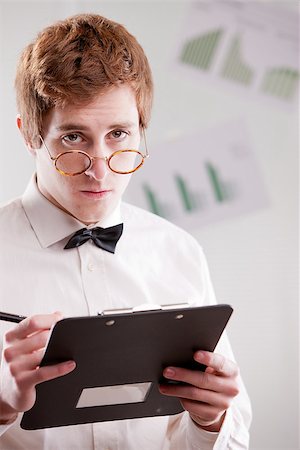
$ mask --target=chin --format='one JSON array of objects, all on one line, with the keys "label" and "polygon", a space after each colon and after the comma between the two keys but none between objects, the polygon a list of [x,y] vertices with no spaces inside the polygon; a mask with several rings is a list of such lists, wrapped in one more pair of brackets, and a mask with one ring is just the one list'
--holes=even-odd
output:
[{"label": "chin", "polygon": [[107,212],[101,211],[103,212],[92,213],[94,214],[88,213],[81,213],[83,212],[76,214],[75,212],[74,216],[80,221],[85,224],[93,224],[98,222],[102,219],[106,217],[108,214],[108,212]]}]

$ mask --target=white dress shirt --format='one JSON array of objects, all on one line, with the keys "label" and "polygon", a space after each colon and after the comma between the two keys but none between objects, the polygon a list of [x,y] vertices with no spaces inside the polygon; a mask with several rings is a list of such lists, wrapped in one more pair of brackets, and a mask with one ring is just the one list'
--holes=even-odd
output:
[{"label": "white dress shirt", "polygon": [[[39,191],[33,178],[23,196],[0,208],[0,310],[26,316],[51,313],[59,309],[66,316],[96,315],[100,310],[131,307],[147,303],[156,304],[180,303],[187,302],[192,305],[210,305],[216,303],[205,258],[196,240],[183,230],[157,216],[126,203],[121,203],[110,217],[95,225],[105,227],[124,222],[123,234],[117,245],[115,254],[104,251],[89,241],[80,247],[67,250],[63,249],[70,236],[84,225],[49,202]],[[250,402],[242,382],[242,389],[227,412],[220,433],[212,433],[202,430],[194,424],[186,411],[177,415],[97,423],[29,431],[20,428],[21,413],[13,424],[0,426],[0,450],[128,450],[197,450],[248,449],[248,430],[251,418]],[[225,333],[215,350],[233,360],[233,355]],[[0,322],[0,336],[15,325],[7,322]]]}]

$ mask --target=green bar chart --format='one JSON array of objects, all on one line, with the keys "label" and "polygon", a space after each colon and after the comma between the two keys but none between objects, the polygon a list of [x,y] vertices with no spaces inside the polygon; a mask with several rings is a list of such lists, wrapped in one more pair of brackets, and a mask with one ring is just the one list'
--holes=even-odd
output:
[{"label": "green bar chart", "polygon": [[212,64],[218,46],[223,33],[223,29],[218,29],[220,30],[215,30],[192,39],[188,41],[184,44],[180,58],[182,63],[191,65],[203,70],[209,70]]},{"label": "green bar chart", "polygon": [[147,184],[143,184],[142,187],[146,200],[147,203],[150,211],[157,215],[162,216],[160,217],[165,217],[165,215],[162,206],[161,206],[157,196],[152,188]]},{"label": "green bar chart", "polygon": [[264,92],[268,94],[283,98],[288,99],[292,98],[296,93],[298,86],[300,76],[299,72],[290,68],[286,67],[279,68],[274,68],[267,71],[263,79],[261,89]]},{"label": "green bar chart", "polygon": [[[265,206],[268,202],[265,187],[255,159],[255,155],[248,143],[247,128],[243,120],[234,120],[217,126],[202,133],[189,134],[168,142],[162,141],[157,147],[157,151],[160,156],[158,161],[154,158],[148,161],[147,171],[139,171],[129,187],[128,200],[135,204],[184,227],[191,227],[203,225],[254,210]],[[183,149],[189,149],[189,157],[182,159]]]},{"label": "green bar chart", "polygon": [[[178,200],[178,204],[185,213],[193,213],[198,212],[202,209],[203,205],[201,205],[200,198],[204,198],[207,193],[193,190],[189,186],[188,177],[178,173],[172,177],[172,181]],[[232,200],[232,199],[228,192],[227,183],[224,182],[221,171],[215,164],[205,161],[203,166],[207,177],[210,194],[215,204],[220,204]],[[150,184],[144,184],[142,186],[143,191],[146,202],[150,211],[162,217],[167,217],[168,215],[153,188]]]},{"label": "green bar chart", "polygon": [[214,165],[209,162],[205,162],[205,166],[210,183],[210,184],[215,200],[220,203],[226,201],[228,198],[228,194],[227,194],[225,185],[222,181],[220,172],[218,170]]},{"label": "green bar chart", "polygon": [[221,71],[221,76],[228,79],[234,80],[245,85],[248,85],[252,82],[254,73],[250,66],[246,64],[243,60],[242,54],[241,37],[236,35],[233,39],[228,52],[225,62]]},{"label": "green bar chart", "polygon": [[299,26],[295,16],[291,13],[282,16],[275,8],[270,8],[270,13],[274,20],[267,20],[263,6],[260,8],[250,4],[254,2],[245,2],[237,8],[233,8],[234,2],[215,2],[192,2],[191,6],[181,33],[176,44],[176,56],[175,65],[183,77],[189,76],[193,80],[199,79],[202,89],[205,79],[216,87],[235,90],[241,95],[249,96],[253,99],[262,100],[283,108],[298,105],[300,79],[299,60]]},{"label": "green bar chart", "polygon": [[193,192],[191,192],[186,181],[183,176],[179,175],[175,175],[175,179],[174,179],[180,198],[181,203],[184,210],[188,212],[194,211],[198,209],[196,199],[195,201],[195,196]]}]

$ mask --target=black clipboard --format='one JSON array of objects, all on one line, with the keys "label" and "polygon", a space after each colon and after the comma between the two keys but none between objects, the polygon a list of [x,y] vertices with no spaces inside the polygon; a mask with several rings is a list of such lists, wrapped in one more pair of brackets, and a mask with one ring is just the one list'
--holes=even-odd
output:
[{"label": "black clipboard", "polygon": [[30,410],[24,413],[21,423],[22,428],[28,430],[96,422],[175,414],[180,413],[183,409],[178,399],[160,394],[158,387],[159,383],[167,381],[162,377],[162,370],[168,365],[185,367],[205,371],[205,367],[193,361],[193,353],[199,349],[210,351],[214,350],[233,311],[231,306],[222,304],[213,306],[177,308],[138,312],[132,312],[86,317],[73,317],[64,319],[56,323],[53,329],[41,364],[42,366],[72,359],[76,361],[76,369],[68,375],[36,385],[36,402]]}]

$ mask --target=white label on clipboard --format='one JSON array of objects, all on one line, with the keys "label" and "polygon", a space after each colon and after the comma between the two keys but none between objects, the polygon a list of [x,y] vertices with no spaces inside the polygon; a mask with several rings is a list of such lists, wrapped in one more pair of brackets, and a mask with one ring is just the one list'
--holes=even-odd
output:
[{"label": "white label on clipboard", "polygon": [[152,384],[151,382],[142,382],[144,383],[139,383],[120,385],[96,387],[92,388],[84,388],[81,393],[76,408],[80,408],[112,405],[144,402]]}]

